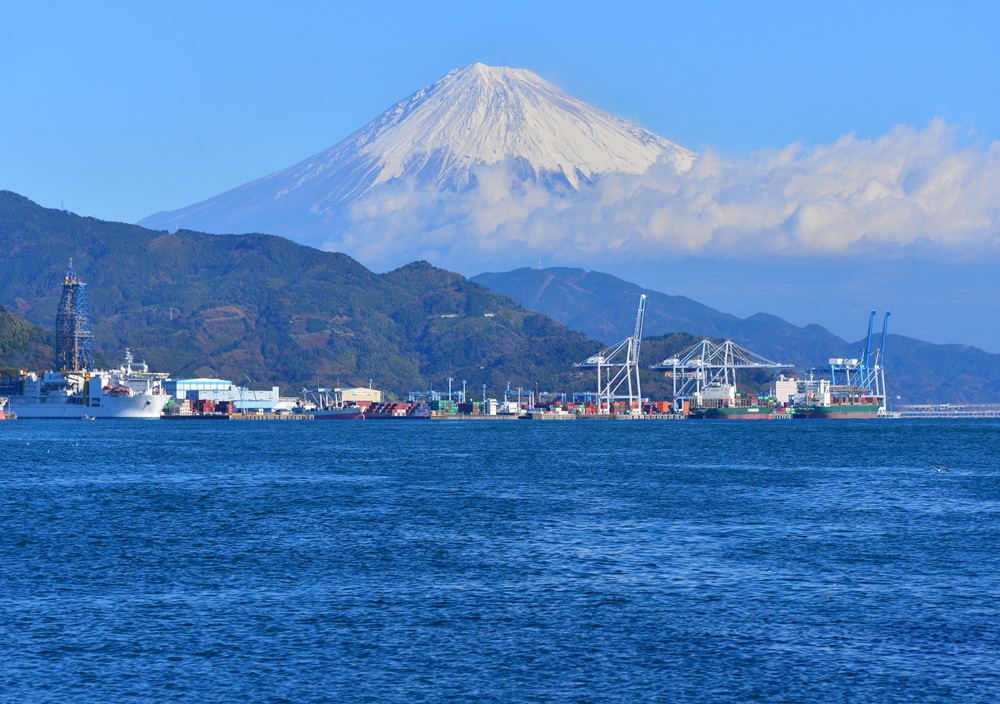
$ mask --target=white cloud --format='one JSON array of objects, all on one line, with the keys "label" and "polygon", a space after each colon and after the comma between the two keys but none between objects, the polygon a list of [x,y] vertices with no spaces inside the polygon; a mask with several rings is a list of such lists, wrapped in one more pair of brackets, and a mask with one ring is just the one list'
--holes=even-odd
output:
[{"label": "white cloud", "polygon": [[957,257],[1000,254],[1000,141],[984,146],[964,143],[965,134],[957,127],[936,119],[922,130],[900,125],[878,139],[864,140],[848,135],[831,144],[808,149],[798,144],[729,161],[710,149],[686,173],[678,174],[671,165],[656,165],[642,175],[611,174],[578,192],[554,194],[541,184],[520,182],[505,167],[484,167],[475,172],[477,185],[469,190],[440,192],[402,182],[384,184],[350,208],[346,232],[331,239],[326,247],[348,252],[373,267],[386,269],[420,257],[453,268],[478,271],[495,262],[529,262],[538,255],[550,261],[585,263],[599,269],[603,259],[634,257],[666,260],[676,255],[715,253],[728,256],[832,254],[842,256],[912,253],[925,250]]}]

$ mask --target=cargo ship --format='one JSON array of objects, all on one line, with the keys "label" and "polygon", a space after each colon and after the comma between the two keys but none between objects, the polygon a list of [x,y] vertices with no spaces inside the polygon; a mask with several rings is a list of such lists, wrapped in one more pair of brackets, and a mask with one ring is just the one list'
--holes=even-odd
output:
[{"label": "cargo ship", "polygon": [[318,388],[303,392],[303,397],[300,401],[291,411],[296,414],[305,414],[312,415],[314,420],[365,420],[365,409],[354,405],[344,404],[341,389],[333,389]]},{"label": "cargo ship", "polygon": [[857,358],[830,358],[827,371],[830,378],[815,378],[814,372],[810,372],[808,379],[796,381],[794,393],[789,396],[793,418],[854,419],[867,419],[893,416],[888,410],[885,377],[885,354],[887,339],[887,325],[890,314],[886,311],[883,323],[880,346],[873,348],[873,330],[876,311],[872,310],[870,317],[866,344]]},{"label": "cargo ship", "polygon": [[690,407],[689,418],[696,419],[763,420],[771,419],[777,409],[773,398],[767,397],[748,396],[738,393],[734,384],[711,384],[690,395]]},{"label": "cargo ship", "polygon": [[792,418],[855,419],[877,418],[884,407],[884,401],[869,388],[853,385],[835,385],[826,379],[809,379],[798,382],[798,390],[792,399]]},{"label": "cargo ship", "polygon": [[763,403],[753,403],[748,402],[744,405],[739,403],[732,406],[727,405],[715,407],[695,406],[691,410],[687,417],[695,419],[757,420],[771,420],[778,410],[774,404]]},{"label": "cargo ship", "polygon": [[662,369],[673,382],[675,408],[686,409],[689,419],[766,420],[785,415],[786,409],[778,404],[773,396],[740,394],[737,390],[737,373],[752,370],[783,369],[792,366],[767,359],[728,340],[720,344],[705,339],[673,357],[664,360],[651,368]]},{"label": "cargo ship", "polygon": [[366,416],[364,410],[359,407],[344,406],[342,407],[333,407],[321,409],[315,409],[305,412],[313,416],[314,420],[364,420]]},{"label": "cargo ship", "polygon": [[695,419],[714,419],[737,420],[768,420],[773,419],[774,412],[774,408],[746,407],[721,407],[719,408],[709,408],[697,409],[688,414],[688,418]]}]

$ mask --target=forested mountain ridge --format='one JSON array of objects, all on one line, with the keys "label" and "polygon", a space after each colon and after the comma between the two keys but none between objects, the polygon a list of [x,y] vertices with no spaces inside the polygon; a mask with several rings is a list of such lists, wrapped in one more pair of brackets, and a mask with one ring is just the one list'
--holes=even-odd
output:
[{"label": "forested mountain ridge", "polygon": [[[279,384],[289,393],[314,385],[374,385],[394,393],[446,387],[448,376],[474,390],[485,384],[494,396],[507,385],[562,391],[591,390],[593,375],[572,366],[603,346],[586,335],[614,343],[631,333],[639,294],[648,294],[642,366],[652,365],[698,337],[729,337],[770,358],[805,369],[823,366],[829,357],[856,355],[861,343],[848,343],[816,324],[800,328],[766,313],[743,319],[716,311],[689,298],[650,291],[608,275],[578,270],[518,270],[514,284],[498,285],[503,273],[474,277],[501,290],[496,292],[460,275],[419,262],[379,275],[346,255],[320,251],[270,235],[214,235],[185,231],[168,233],[46,209],[12,192],[0,192],[0,306],[0,367],[49,368],[53,363],[53,328],[63,280],[71,257],[79,277],[88,284],[97,356],[116,364],[127,346],[156,369],[182,377],[215,376],[257,384]],[[990,403],[1000,399],[1000,356],[962,345],[938,345],[889,334],[888,347],[889,387],[900,402]],[[662,374],[642,372],[645,395],[666,399],[668,388]]]},{"label": "forested mountain ridge", "polygon": [[304,386],[369,384],[400,394],[411,390],[444,387],[448,375],[477,389],[485,382],[494,392],[511,380],[515,385],[570,388],[578,377],[571,364],[591,354],[598,343],[461,276],[420,261],[385,274],[375,274],[346,255],[320,251],[270,235],[214,235],[185,231],[165,234],[129,224],[105,222],[39,206],[11,192],[0,192],[0,250],[5,254],[0,273],[0,303],[44,330],[52,330],[63,281],[70,257],[80,280],[87,282],[97,351],[116,361],[127,346],[156,369],[168,371],[176,377],[210,376],[280,385],[293,392]]},{"label": "forested mountain ridge", "polygon": [[4,306],[0,305],[0,368],[41,368],[52,363],[54,334],[36,326],[7,310]]}]

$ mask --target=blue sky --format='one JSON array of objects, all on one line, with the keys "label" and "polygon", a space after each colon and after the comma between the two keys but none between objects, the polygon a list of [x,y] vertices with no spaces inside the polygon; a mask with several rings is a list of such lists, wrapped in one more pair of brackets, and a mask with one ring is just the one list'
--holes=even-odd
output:
[{"label": "blue sky", "polygon": [[284,167],[336,143],[397,101],[454,68],[477,62],[528,68],[576,96],[697,151],[708,145],[733,156],[801,141],[821,145],[848,133],[873,139],[900,123],[921,127],[937,116],[974,130],[974,138],[990,141],[1000,138],[1000,2],[806,3],[500,3],[286,3],[130,3],[8,3],[0,29],[0,83],[6,108],[0,112],[0,185],[40,202],[107,219],[134,221],[158,210],[180,207]]},{"label": "blue sky", "polygon": [[[338,142],[402,98],[454,69],[474,62],[527,68],[584,101],[637,123],[681,145],[739,164],[754,153],[801,144],[807,151],[853,135],[856,140],[878,140],[903,124],[920,132],[936,121],[949,125],[947,144],[981,153],[1000,138],[1000,2],[689,3],[544,3],[515,1],[497,4],[459,2],[413,3],[190,3],[8,3],[0,29],[0,185],[43,204],[109,220],[136,221],[153,212],[185,206],[292,164]],[[800,323],[820,321],[847,336],[851,331],[789,304],[766,306],[757,297],[671,289],[740,315],[766,309]],[[1000,352],[1000,333],[962,338],[942,321],[940,327],[908,328],[927,339],[965,341]],[[962,323],[965,330],[992,310],[981,308]],[[639,282],[656,288],[656,273],[646,273]]]}]

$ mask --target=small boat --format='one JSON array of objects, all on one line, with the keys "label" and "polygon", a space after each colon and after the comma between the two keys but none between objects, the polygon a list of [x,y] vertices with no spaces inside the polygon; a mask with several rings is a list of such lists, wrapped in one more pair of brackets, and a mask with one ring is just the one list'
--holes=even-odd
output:
[{"label": "small boat", "polygon": [[96,420],[96,416],[93,416],[85,414],[81,418],[86,421],[91,421]]}]

